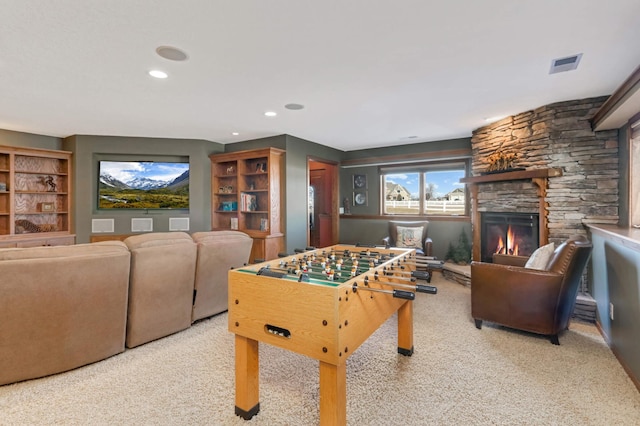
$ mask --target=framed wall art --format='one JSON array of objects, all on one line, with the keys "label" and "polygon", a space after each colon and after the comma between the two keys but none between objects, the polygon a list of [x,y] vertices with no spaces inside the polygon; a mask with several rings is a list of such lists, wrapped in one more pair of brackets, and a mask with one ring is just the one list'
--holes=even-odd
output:
[{"label": "framed wall art", "polygon": [[356,189],[366,189],[367,187],[367,175],[361,174],[354,174],[353,177],[353,188]]},{"label": "framed wall art", "polygon": [[353,205],[356,206],[364,206],[368,205],[368,196],[367,191],[363,192],[354,192],[353,197]]},{"label": "framed wall art", "polygon": [[55,204],[52,202],[44,202],[40,203],[40,211],[43,212],[54,212],[55,208]]}]

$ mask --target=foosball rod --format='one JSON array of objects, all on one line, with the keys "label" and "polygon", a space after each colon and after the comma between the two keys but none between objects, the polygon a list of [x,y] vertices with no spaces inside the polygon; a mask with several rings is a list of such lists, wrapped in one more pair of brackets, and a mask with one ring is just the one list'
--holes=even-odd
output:
[{"label": "foosball rod", "polygon": [[[302,265],[306,265],[311,267],[324,268],[328,266],[333,269],[337,269],[337,263],[332,260],[324,262],[317,260],[310,260],[298,259],[295,263],[291,261],[285,262],[280,265],[285,267]],[[348,260],[344,260],[341,265],[339,270],[343,271],[347,271],[351,270],[354,266],[352,262]],[[359,261],[357,268],[361,273],[368,271],[370,267],[369,263],[364,262],[360,263]],[[322,263],[326,264],[323,267]]]},{"label": "foosball rod", "polygon": [[[378,276],[378,279],[373,279],[372,282],[376,282],[385,285],[389,285],[395,287],[399,287],[408,289],[413,290],[416,292],[432,294],[437,294],[437,289],[435,286],[418,284],[411,285],[384,280],[380,280]],[[368,275],[364,275],[365,286],[369,286],[368,285],[370,281]]]},{"label": "foosball rod", "polygon": [[[342,261],[343,269],[347,269],[353,265],[354,260],[358,260],[358,264],[366,265],[370,266],[372,260],[378,263],[374,262],[374,267],[378,266],[383,263],[389,260],[386,256],[379,257],[363,258],[341,257],[331,258],[331,256],[314,254],[316,260],[311,260],[311,264],[321,266],[322,261],[317,259],[322,259],[326,260],[325,263],[331,264],[340,260]],[[390,263],[391,266],[397,266],[399,267],[410,266],[440,268],[444,262],[439,260],[416,260],[412,258],[410,260],[404,259],[397,259]],[[296,258],[297,263],[308,263],[310,260],[303,258]]]},{"label": "foosball rod", "polygon": [[413,260],[397,260],[391,263],[394,265],[400,266],[404,265],[418,267],[422,267],[441,268],[444,264],[444,262],[440,260],[417,261]]},{"label": "foosball rod", "polygon": [[379,256],[384,257],[395,257],[391,254],[377,252],[358,250],[351,250],[347,249],[343,250],[337,250],[323,250],[317,253],[325,255],[334,255],[339,256],[337,255],[347,256],[351,257],[351,255],[356,255],[362,257],[362,256],[371,257]]},{"label": "foosball rod", "polygon": [[410,291],[398,290],[397,289],[391,290],[381,289],[366,287],[359,287],[355,281],[352,287],[354,293],[358,291],[358,289],[367,291],[372,292],[376,292],[380,293],[389,294],[396,298],[404,299],[409,300],[415,300],[415,293]]},{"label": "foosball rod", "polygon": [[[332,260],[324,260],[326,261],[315,259],[317,260],[303,259],[296,259],[296,261],[282,259],[279,265],[281,267],[296,267],[305,266],[325,269],[323,268],[329,267],[333,269],[338,269],[338,263]],[[339,269],[343,271],[348,270],[354,267],[353,262],[347,261],[343,261],[340,265]],[[370,264],[363,262],[358,264],[356,268],[366,270],[370,269]]]},{"label": "foosball rod", "polygon": [[[416,277],[406,276],[389,275],[384,273],[380,274],[380,271],[375,270],[377,271],[373,271],[374,279],[377,280],[380,276],[384,277],[385,280],[392,279],[409,282],[414,283],[416,282]],[[364,273],[371,273],[372,271],[368,271]]]},{"label": "foosball rod", "polygon": [[[256,275],[260,275],[275,278],[301,282],[308,282],[323,283],[332,282],[324,275],[321,280],[310,276],[306,273],[301,273],[300,275],[292,274],[287,274],[288,271],[280,270],[273,270],[266,266],[261,268],[257,271],[246,271],[255,273]],[[352,278],[350,276],[348,279],[342,278],[332,280],[342,284]]]},{"label": "foosball rod", "polygon": [[388,259],[376,258],[378,257],[364,258],[360,257],[358,258],[335,256],[334,257],[325,255],[316,255],[311,258],[298,258],[299,263],[303,263],[309,261],[320,263],[320,262],[324,261],[327,263],[335,263],[340,262],[344,265],[348,266],[353,265],[354,261],[356,261],[360,264],[365,264],[369,265],[371,263],[378,265],[385,262]]},{"label": "foosball rod", "polygon": [[392,266],[384,266],[382,270],[383,274],[387,276],[391,276],[391,274],[400,274],[414,278],[417,280],[424,280],[430,282],[431,278],[431,274],[426,271],[410,270],[400,269],[400,267]]},{"label": "foosball rod", "polygon": [[333,281],[341,283],[353,278],[347,273],[348,276],[337,276],[334,274],[334,279],[329,279],[328,275],[321,272],[311,271],[304,271],[301,269],[297,269],[276,267],[272,267],[269,265],[264,269],[278,273],[287,274],[291,274],[300,277],[306,275],[311,278],[322,278],[323,281]]}]

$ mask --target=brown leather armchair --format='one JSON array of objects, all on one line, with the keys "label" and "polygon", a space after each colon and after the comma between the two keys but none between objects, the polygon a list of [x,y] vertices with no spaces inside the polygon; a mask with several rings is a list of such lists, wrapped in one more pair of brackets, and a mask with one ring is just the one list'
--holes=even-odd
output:
[{"label": "brown leather armchair", "polygon": [[[389,221],[388,226],[388,236],[382,239],[385,246],[392,247],[408,247],[415,248],[418,255],[432,256],[432,240],[428,236],[428,221]],[[402,232],[402,228],[422,228],[420,234],[419,238],[415,238],[414,242],[405,241],[404,243],[398,239],[398,230],[399,226]]]},{"label": "brown leather armchair", "polygon": [[549,336],[550,340],[553,344],[559,344],[558,333],[567,329],[574,307],[580,282],[592,250],[592,245],[585,236],[574,236],[557,247],[547,265],[547,270],[539,270],[510,265],[491,263],[471,262],[471,313],[477,328],[481,329],[482,321],[488,321],[512,328]]}]

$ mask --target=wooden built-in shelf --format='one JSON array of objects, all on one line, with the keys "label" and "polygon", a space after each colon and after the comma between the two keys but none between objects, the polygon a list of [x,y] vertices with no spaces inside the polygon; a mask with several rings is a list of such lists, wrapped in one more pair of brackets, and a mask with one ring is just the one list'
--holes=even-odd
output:
[{"label": "wooden built-in shelf", "polygon": [[73,222],[71,205],[72,195],[72,152],[53,150],[7,146],[0,146],[0,182],[4,190],[0,192],[0,247],[27,247],[45,245],[66,245],[75,243],[75,236],[72,232]]},{"label": "wooden built-in shelf", "polygon": [[[264,148],[254,150],[240,151],[210,155],[211,165],[211,230],[238,230],[251,236],[254,240],[249,262],[253,263],[254,259],[275,259],[284,249],[284,235],[281,231],[284,227],[282,210],[284,189],[284,157],[285,151],[274,148]],[[250,201],[255,204],[249,209]]]}]

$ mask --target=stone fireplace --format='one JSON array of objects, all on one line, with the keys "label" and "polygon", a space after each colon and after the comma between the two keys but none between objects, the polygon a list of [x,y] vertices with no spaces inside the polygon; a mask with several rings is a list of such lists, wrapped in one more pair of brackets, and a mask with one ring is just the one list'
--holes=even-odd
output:
[{"label": "stone fireplace", "polygon": [[[471,206],[473,260],[481,261],[482,231],[481,218],[484,213],[538,213],[539,246],[552,242],[558,244],[576,234],[587,234],[586,223],[618,224],[618,130],[593,132],[590,120],[608,97],[592,98],[555,103],[509,117],[475,130],[471,138],[472,158],[472,176],[461,180],[469,186]],[[488,157],[498,152],[515,155],[515,165],[519,170],[487,175]],[[580,292],[588,297],[589,289],[588,280],[584,280]],[[584,308],[579,299],[576,311]]]}]

